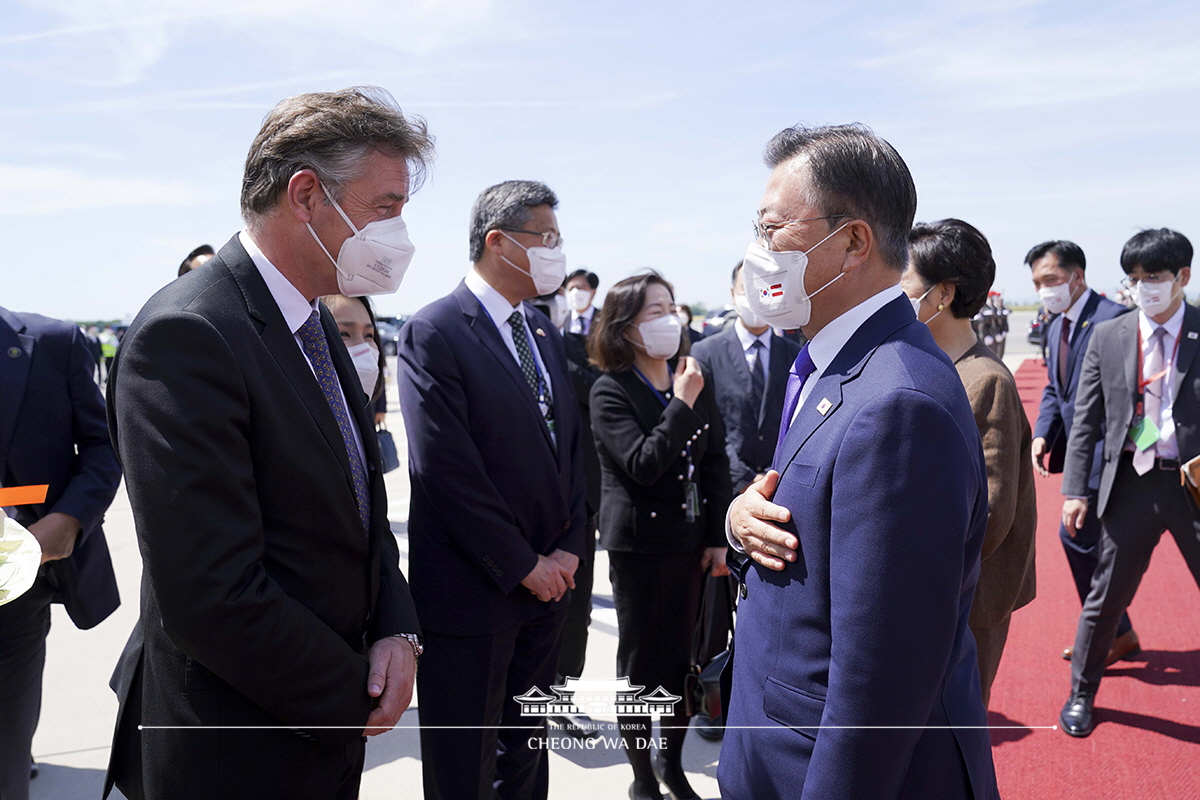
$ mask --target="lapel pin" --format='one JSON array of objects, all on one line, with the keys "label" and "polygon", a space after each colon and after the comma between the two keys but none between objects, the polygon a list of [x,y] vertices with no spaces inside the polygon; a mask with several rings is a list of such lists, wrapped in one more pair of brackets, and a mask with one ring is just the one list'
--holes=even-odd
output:
[{"label": "lapel pin", "polygon": [[19,358],[22,352],[19,348],[14,346],[9,348],[7,352],[8,356],[13,359]]},{"label": "lapel pin", "polygon": [[1200,338],[1200,333],[1193,331],[1188,331],[1188,339],[1193,340]]},{"label": "lapel pin", "polygon": [[1090,321],[1084,321],[1081,326],[1082,328],[1086,328],[1090,325]]},{"label": "lapel pin", "polygon": [[539,327],[535,329],[535,333],[539,336],[544,337],[547,335],[543,329]]},{"label": "lapel pin", "polygon": [[832,405],[831,401],[827,398],[823,398],[817,406],[816,410],[822,416],[826,415]]}]

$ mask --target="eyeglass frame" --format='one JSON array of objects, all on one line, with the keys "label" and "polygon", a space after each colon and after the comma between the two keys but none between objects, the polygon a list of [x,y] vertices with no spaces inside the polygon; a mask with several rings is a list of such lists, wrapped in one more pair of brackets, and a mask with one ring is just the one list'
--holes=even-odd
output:
[{"label": "eyeglass frame", "polygon": [[788,220],[781,222],[764,224],[761,218],[752,222],[756,242],[766,247],[771,247],[771,238],[776,231],[789,225],[812,221],[846,218],[854,218],[853,214],[832,214],[811,218]]},{"label": "eyeglass frame", "polygon": [[[1120,286],[1127,291],[1134,291],[1140,282],[1154,285],[1170,283],[1174,283],[1178,278],[1178,273],[1173,273],[1168,269],[1163,269],[1158,272],[1147,275],[1146,278],[1138,279],[1132,278],[1128,276],[1120,281]],[[1164,276],[1157,280],[1147,280],[1153,276]]]},{"label": "eyeglass frame", "polygon": [[543,246],[549,249],[556,249],[562,246],[564,239],[557,231],[549,231],[541,232],[503,226],[497,226],[494,230],[522,233],[541,237]]}]

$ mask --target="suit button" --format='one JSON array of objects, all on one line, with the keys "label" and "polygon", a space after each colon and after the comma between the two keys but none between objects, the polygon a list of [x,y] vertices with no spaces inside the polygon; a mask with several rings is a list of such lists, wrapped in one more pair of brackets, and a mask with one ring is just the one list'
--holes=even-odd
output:
[{"label": "suit button", "polygon": [[655,512],[650,512],[649,516],[653,519],[657,517],[657,513]]},{"label": "suit button", "polygon": [[764,441],[764,436],[760,434],[758,437],[759,442]]},{"label": "suit button", "polygon": [[686,449],[682,451],[681,452],[681,457],[686,457],[687,453]]},{"label": "suit button", "polygon": [[748,593],[747,588],[745,583],[741,583],[739,587],[739,594],[741,599],[746,599]]},{"label": "suit button", "polygon": [[678,477],[677,475],[677,479],[681,481],[684,480],[685,475],[681,474]]},{"label": "suit button", "polygon": [[710,428],[710,424],[706,423],[702,426],[704,430],[708,430]]}]

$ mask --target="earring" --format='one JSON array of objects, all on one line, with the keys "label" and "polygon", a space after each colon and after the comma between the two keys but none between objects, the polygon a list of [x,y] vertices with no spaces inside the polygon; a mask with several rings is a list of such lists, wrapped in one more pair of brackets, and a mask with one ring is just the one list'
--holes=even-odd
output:
[{"label": "earring", "polygon": [[938,306],[938,310],[939,312],[943,310],[944,310],[944,304],[939,304]]}]

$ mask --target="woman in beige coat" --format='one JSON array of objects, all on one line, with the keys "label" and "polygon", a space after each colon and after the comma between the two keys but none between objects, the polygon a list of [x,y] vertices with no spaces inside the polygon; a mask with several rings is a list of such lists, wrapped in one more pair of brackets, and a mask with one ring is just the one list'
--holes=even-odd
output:
[{"label": "woman in beige coat", "polygon": [[983,700],[987,704],[1007,637],[1012,612],[1030,602],[1035,596],[1034,548],[1036,523],[1036,503],[1031,457],[1031,431],[1011,372],[974,333],[970,321],[986,301],[995,276],[995,265],[987,239],[975,228],[962,220],[946,219],[931,223],[918,223],[910,234],[910,261],[900,284],[913,302],[918,319],[927,324],[935,340],[954,363],[968,395],[982,441],[988,477],[989,518],[981,556],[981,568],[969,623],[976,640]]}]

